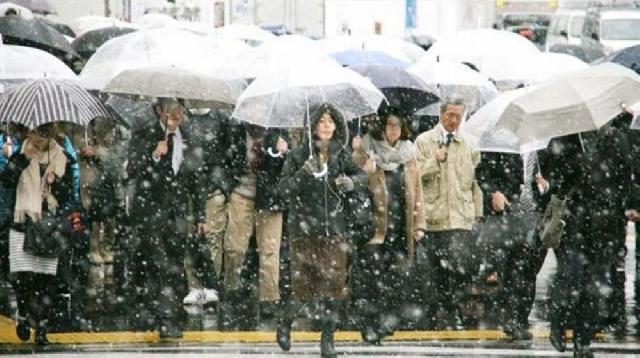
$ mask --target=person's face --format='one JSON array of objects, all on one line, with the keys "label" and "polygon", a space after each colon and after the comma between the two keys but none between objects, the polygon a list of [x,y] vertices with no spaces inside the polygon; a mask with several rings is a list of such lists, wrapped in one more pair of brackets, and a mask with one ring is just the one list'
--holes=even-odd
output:
[{"label": "person's face", "polygon": [[333,119],[329,113],[324,113],[320,118],[316,125],[315,129],[315,133],[318,138],[322,141],[330,141],[336,128],[335,124]]},{"label": "person's face", "polygon": [[387,142],[392,145],[396,143],[400,138],[402,134],[402,126],[400,118],[394,115],[390,115],[386,121],[384,131],[384,135]]},{"label": "person's face", "polygon": [[32,131],[28,134],[27,138],[32,145],[36,148],[41,151],[46,151],[49,140],[48,138],[37,131]]},{"label": "person's face", "polygon": [[181,105],[177,104],[171,104],[163,107],[161,113],[161,117],[166,126],[168,131],[175,131],[178,126],[182,123],[184,115],[184,109]]},{"label": "person's face", "polygon": [[441,122],[444,128],[449,132],[453,132],[457,130],[460,125],[464,111],[464,105],[457,105],[449,104],[443,112],[441,112]]}]

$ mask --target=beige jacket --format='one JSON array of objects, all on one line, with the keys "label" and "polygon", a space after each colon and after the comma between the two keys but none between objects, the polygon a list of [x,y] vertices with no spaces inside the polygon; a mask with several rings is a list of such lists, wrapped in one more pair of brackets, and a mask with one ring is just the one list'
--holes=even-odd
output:
[{"label": "beige jacket", "polygon": [[[407,255],[404,264],[405,268],[409,268],[413,263],[415,252],[414,234],[416,230],[425,230],[425,220],[421,197],[423,196],[420,178],[415,159],[412,159],[406,163],[404,167],[405,189],[405,231],[407,247]],[[369,173],[368,186],[373,195],[373,201],[375,232],[374,236],[367,244],[382,244],[386,236],[388,211],[387,213],[388,203],[385,173],[381,168],[377,168],[373,173]],[[356,164],[364,170],[366,161],[370,158],[367,153],[361,149],[353,151],[353,157]]]},{"label": "beige jacket", "polygon": [[456,134],[447,149],[447,158],[445,162],[439,162],[435,156],[436,150],[444,145],[443,140],[444,128],[439,124],[433,129],[418,136],[415,142],[418,168],[421,176],[423,188],[423,201],[427,225],[427,231],[464,230],[471,230],[476,219],[482,216],[483,205],[482,198],[482,192],[475,179],[475,169],[480,161],[480,153],[470,148],[463,138]]}]

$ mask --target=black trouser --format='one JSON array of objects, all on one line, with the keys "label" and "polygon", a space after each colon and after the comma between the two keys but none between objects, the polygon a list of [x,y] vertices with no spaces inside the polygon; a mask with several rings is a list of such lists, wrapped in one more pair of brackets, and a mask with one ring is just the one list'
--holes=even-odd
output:
[{"label": "black trouser", "polygon": [[136,234],[138,241],[136,260],[134,264],[134,282],[141,283],[141,289],[137,290],[137,302],[138,312],[145,312],[142,318],[147,320],[146,324],[155,325],[167,324],[181,327],[187,315],[182,306],[182,299],[186,296],[188,288],[184,260],[187,238],[186,220],[170,219],[163,220],[153,220],[158,226],[139,225]]},{"label": "black trouser", "polygon": [[472,231],[462,230],[451,230],[438,232],[429,232],[427,238],[428,259],[430,267],[429,288],[426,292],[432,292],[431,305],[432,312],[441,311],[448,315],[449,320],[455,319],[456,312],[465,299],[467,291],[477,272],[478,265],[474,256],[474,240]]},{"label": "black trouser", "polygon": [[200,281],[204,288],[220,290],[220,285],[217,277],[213,260],[211,256],[211,252],[208,246],[206,236],[199,234],[189,235],[187,241],[187,249],[189,254],[192,259],[196,278]]},{"label": "black trouser", "polygon": [[594,334],[608,318],[613,307],[610,303],[614,301],[616,284],[611,273],[619,255],[619,236],[624,237],[624,223],[612,218],[609,225],[594,228],[590,225],[584,224],[578,228],[568,228],[567,232],[560,245],[555,251],[558,263],[557,276],[552,285],[551,321],[553,325],[561,329],[574,328],[574,342],[584,345],[589,345]]},{"label": "black trouser", "polygon": [[[636,272],[634,286],[635,296],[634,294],[635,300],[635,315],[637,318],[640,317],[640,244],[638,244],[640,237],[640,222],[636,222],[635,225],[636,233],[635,256],[635,274]],[[637,319],[638,323],[638,327],[640,327],[640,319]]]},{"label": "black trouser", "polygon": [[[361,327],[370,327],[376,330],[394,330],[401,322],[401,307],[407,301],[409,272],[403,265],[405,258],[404,250],[398,250],[387,245],[376,244],[374,245],[365,245],[359,248],[352,269],[352,277],[353,297],[363,321]],[[383,322],[387,325],[382,327]]]},{"label": "black trouser", "polygon": [[51,318],[59,298],[58,291],[58,280],[56,276],[29,272],[19,272],[13,274],[12,285],[16,294],[18,310],[19,315],[29,321],[32,326],[43,325]]},{"label": "black trouser", "polygon": [[[89,254],[90,249],[88,232],[78,231],[71,234],[69,238],[69,246],[59,258],[58,273],[60,280],[60,292],[67,292],[70,296],[70,316],[72,323],[78,323],[78,320],[85,318],[85,298],[88,282],[90,265]],[[65,326],[64,318],[60,323]],[[63,329],[66,327],[59,327]]]}]

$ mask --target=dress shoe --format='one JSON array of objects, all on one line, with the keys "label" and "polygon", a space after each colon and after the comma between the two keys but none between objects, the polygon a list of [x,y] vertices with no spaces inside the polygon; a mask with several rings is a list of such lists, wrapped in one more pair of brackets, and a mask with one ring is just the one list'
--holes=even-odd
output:
[{"label": "dress shoe", "polygon": [[289,351],[291,347],[291,322],[280,322],[277,328],[276,333],[277,342],[280,348],[284,351]]},{"label": "dress shoe", "polygon": [[181,329],[176,326],[172,324],[162,324],[159,329],[159,335],[161,339],[176,339],[181,338],[183,337],[183,333]]},{"label": "dress shoe", "polygon": [[20,340],[24,342],[29,340],[31,336],[31,327],[29,323],[26,319],[22,318],[18,318],[17,324],[16,327],[16,334]]},{"label": "dress shoe", "polygon": [[530,340],[532,339],[532,335],[526,328],[522,327],[517,327],[519,328],[516,328],[512,331],[511,336],[513,340],[524,341]]}]

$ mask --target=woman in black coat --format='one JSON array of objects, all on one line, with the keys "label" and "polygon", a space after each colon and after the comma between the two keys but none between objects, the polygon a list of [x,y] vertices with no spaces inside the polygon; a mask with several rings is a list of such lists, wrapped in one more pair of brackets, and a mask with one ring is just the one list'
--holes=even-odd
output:
[{"label": "woman in black coat", "polygon": [[312,144],[313,156],[311,156],[308,143],[294,150],[286,160],[282,173],[280,188],[289,207],[288,225],[292,279],[292,300],[286,304],[277,332],[277,340],[282,349],[286,351],[290,349],[290,335],[291,325],[302,302],[320,302],[322,313],[321,356],[326,357],[336,357],[333,337],[338,321],[338,311],[341,301],[345,298],[347,279],[347,253],[349,245],[346,239],[348,223],[348,213],[345,209],[347,193],[355,193],[366,190],[367,176],[352,160],[350,152],[345,149],[346,135],[346,125],[340,113],[332,105],[324,104],[312,110],[310,125],[313,132]]}]

